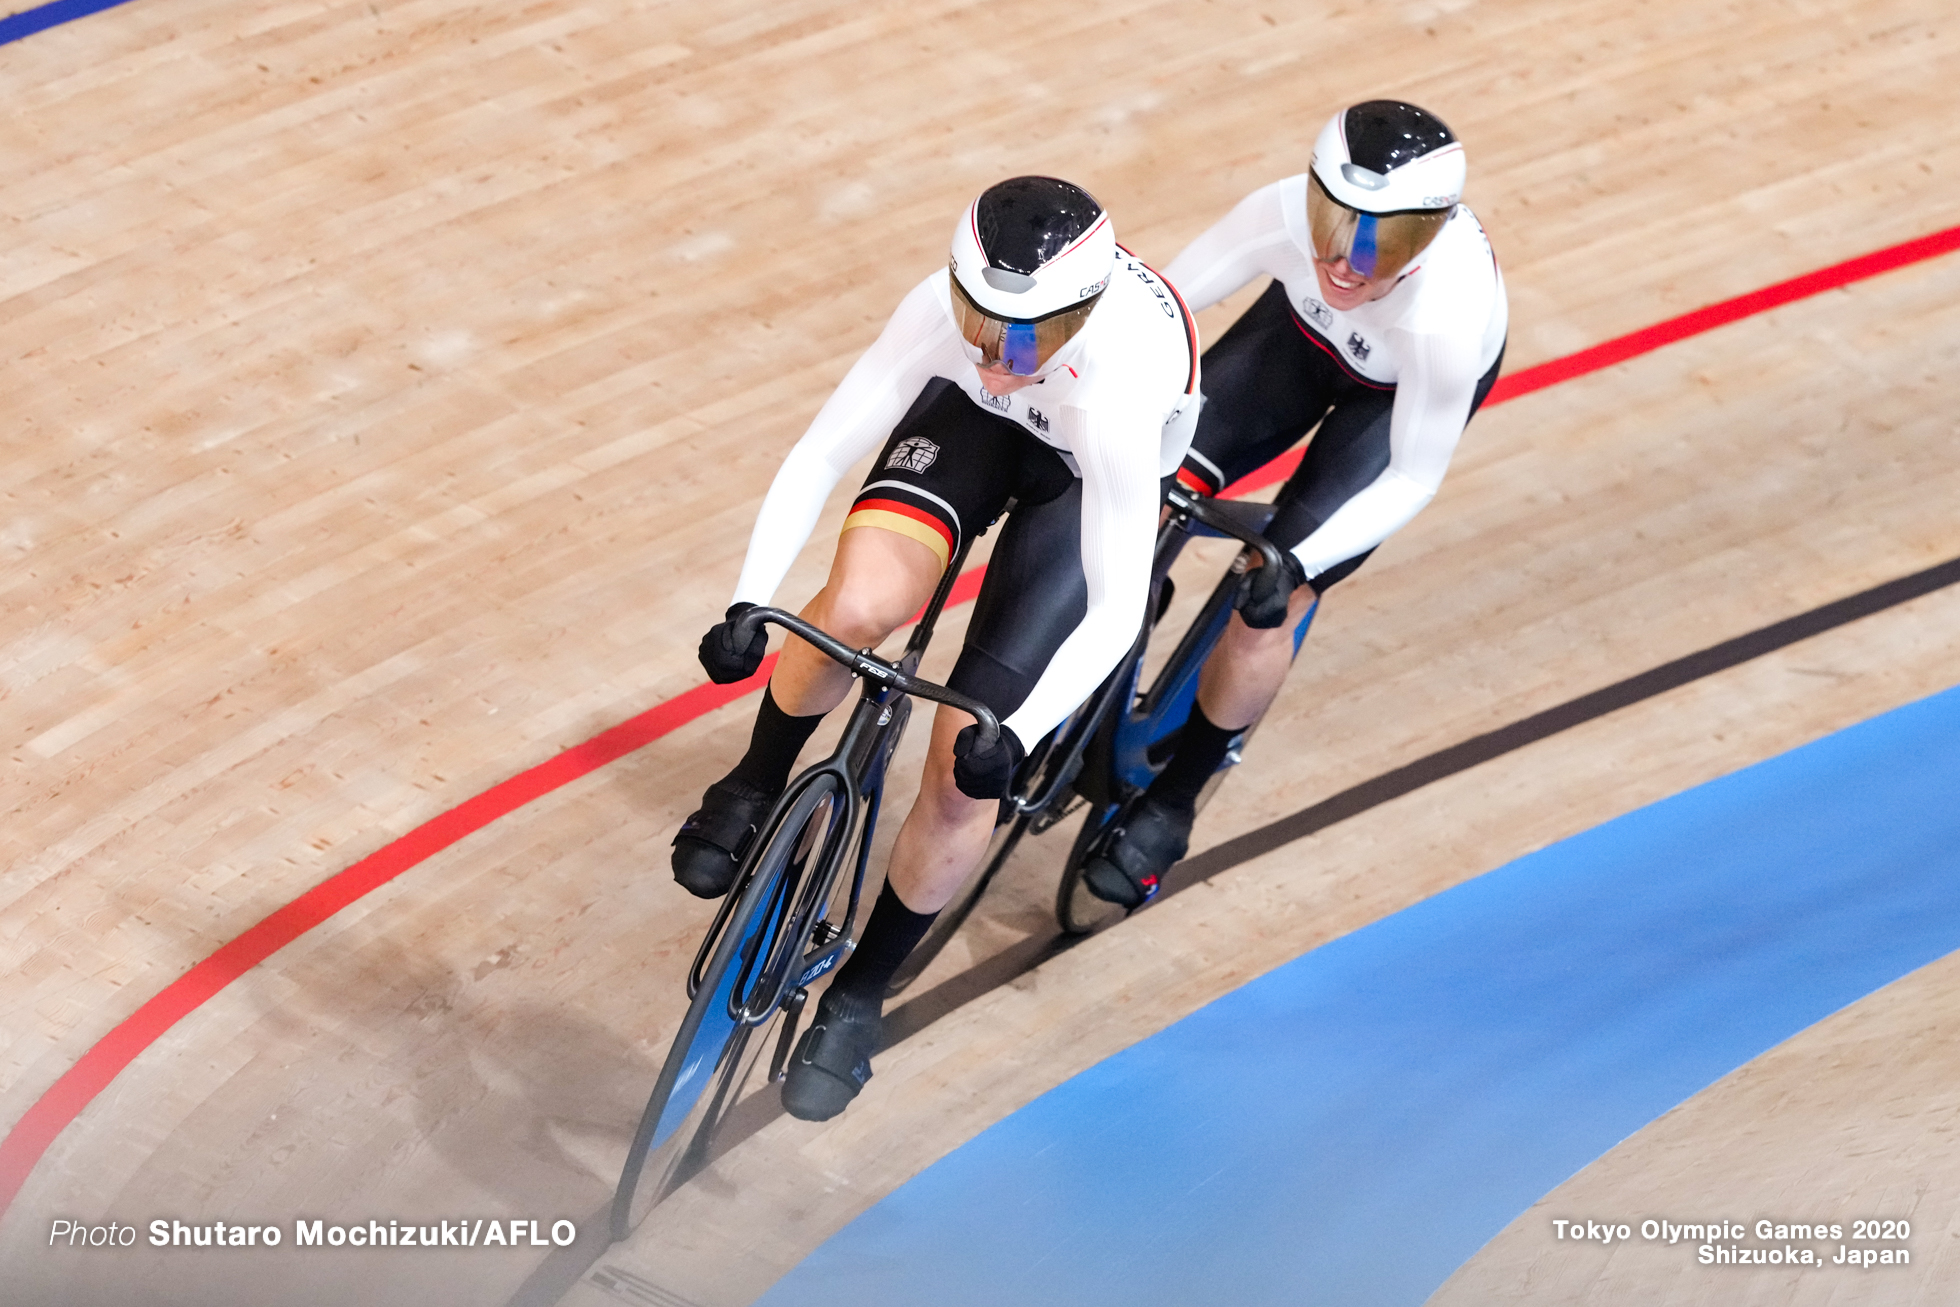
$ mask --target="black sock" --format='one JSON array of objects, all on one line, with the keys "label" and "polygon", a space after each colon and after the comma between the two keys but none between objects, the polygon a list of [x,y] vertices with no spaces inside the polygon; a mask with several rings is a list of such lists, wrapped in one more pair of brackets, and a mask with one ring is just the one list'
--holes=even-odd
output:
[{"label": "black sock", "polygon": [[774,700],[772,689],[767,689],[756,718],[748,751],[726,779],[741,782],[768,793],[780,793],[786,786],[798,753],[820,724],[824,714],[792,716],[784,712]]},{"label": "black sock", "polygon": [[885,883],[855,949],[832,982],[825,999],[842,1017],[862,1019],[877,1016],[881,1011],[886,990],[900,965],[924,936],[938,913],[916,913],[906,906],[889,883]]},{"label": "black sock", "polygon": [[1148,797],[1164,806],[1190,812],[1194,810],[1199,793],[1224,760],[1232,739],[1244,728],[1228,729],[1212,724],[1196,701],[1179,737],[1176,752],[1164,770],[1148,788]]}]

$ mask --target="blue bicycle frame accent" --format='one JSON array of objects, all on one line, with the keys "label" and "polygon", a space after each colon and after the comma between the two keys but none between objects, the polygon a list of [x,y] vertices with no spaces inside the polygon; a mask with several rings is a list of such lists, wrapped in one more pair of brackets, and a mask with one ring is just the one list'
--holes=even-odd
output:
[{"label": "blue bicycle frame accent", "polygon": [[[1114,736],[1114,762],[1116,774],[1126,786],[1145,789],[1163,768],[1163,762],[1151,762],[1151,750],[1186,722],[1196,698],[1200,675],[1206,658],[1223,631],[1233,609],[1228,603],[1208,605],[1207,620],[1201,636],[1202,654],[1182,661],[1173,680],[1156,683],[1139,702],[1133,691],[1129,698],[1136,705],[1116,720]],[[1316,599],[1293,631],[1293,655],[1297,655],[1319,606]],[[1233,765],[1242,739],[1234,739],[1227,766]]]},{"label": "blue bicycle frame accent", "polygon": [[[1119,702],[1130,706],[1116,714],[1111,736],[1113,772],[1118,780],[1132,792],[1147,788],[1168,759],[1151,760],[1151,751],[1186,722],[1195,701],[1202,669],[1233,613],[1239,574],[1229,574],[1221,580],[1167,666],[1145,693],[1138,693],[1143,658],[1135,657],[1129,665],[1129,681]],[[1301,618],[1293,633],[1293,656],[1297,655],[1318,608],[1318,599]],[[1239,511],[1253,510],[1257,517],[1242,524],[1263,531],[1273,515],[1271,506],[1241,505]],[[1223,538],[1225,533],[1193,519],[1186,527],[1191,534]],[[1181,546],[1161,553],[1158,584],[1162,583]],[[1226,766],[1235,765],[1243,735],[1233,741]]]}]

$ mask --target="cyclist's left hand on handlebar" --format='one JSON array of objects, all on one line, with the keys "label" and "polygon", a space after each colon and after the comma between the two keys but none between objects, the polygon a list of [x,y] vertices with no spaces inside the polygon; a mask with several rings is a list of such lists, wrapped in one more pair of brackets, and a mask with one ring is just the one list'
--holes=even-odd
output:
[{"label": "cyclist's left hand on handlebar", "polygon": [[715,684],[728,684],[743,680],[754,674],[761,664],[767,649],[767,631],[760,627],[745,649],[735,649],[733,629],[735,621],[756,605],[749,603],[736,603],[727,609],[724,620],[714,626],[703,636],[699,646],[699,660]]},{"label": "cyclist's left hand on handlebar", "polygon": [[954,745],[954,779],[959,790],[970,798],[981,800],[999,799],[1007,794],[1015,772],[1026,753],[1012,730],[1003,724],[993,748],[984,752],[978,751],[979,726],[967,725],[958,733]]},{"label": "cyclist's left hand on handlebar", "polygon": [[1245,624],[1250,628],[1265,630],[1281,626],[1285,621],[1291,596],[1294,590],[1307,582],[1303,567],[1292,550],[1281,550],[1281,567],[1259,566],[1248,571],[1242,584],[1236,606]]}]

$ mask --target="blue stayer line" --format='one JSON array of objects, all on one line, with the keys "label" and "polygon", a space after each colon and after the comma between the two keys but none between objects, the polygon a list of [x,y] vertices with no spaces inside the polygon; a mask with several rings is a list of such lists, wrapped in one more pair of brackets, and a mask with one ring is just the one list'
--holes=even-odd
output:
[{"label": "blue stayer line", "polygon": [[129,2],[129,0],[54,0],[54,2],[9,15],[0,21],[0,46],[19,40],[49,28]]},{"label": "blue stayer line", "polygon": [[1480,877],[1295,959],[1047,1093],[897,1189],[812,1254],[759,1301],[776,1307],[998,1307],[1188,1307],[1192,1304],[1419,1304],[1494,1234],[1573,1173],[1701,1089],[1840,1008],[1960,946],[1960,692],[1953,689],[1625,816]]}]

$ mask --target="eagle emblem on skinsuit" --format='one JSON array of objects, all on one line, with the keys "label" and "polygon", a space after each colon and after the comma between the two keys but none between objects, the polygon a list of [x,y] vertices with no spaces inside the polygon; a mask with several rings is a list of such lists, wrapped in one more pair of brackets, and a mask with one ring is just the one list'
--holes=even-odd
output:
[{"label": "eagle emblem on skinsuit", "polygon": [[920,473],[926,471],[935,461],[940,451],[937,444],[922,437],[908,437],[898,443],[885,463],[885,468]]}]

